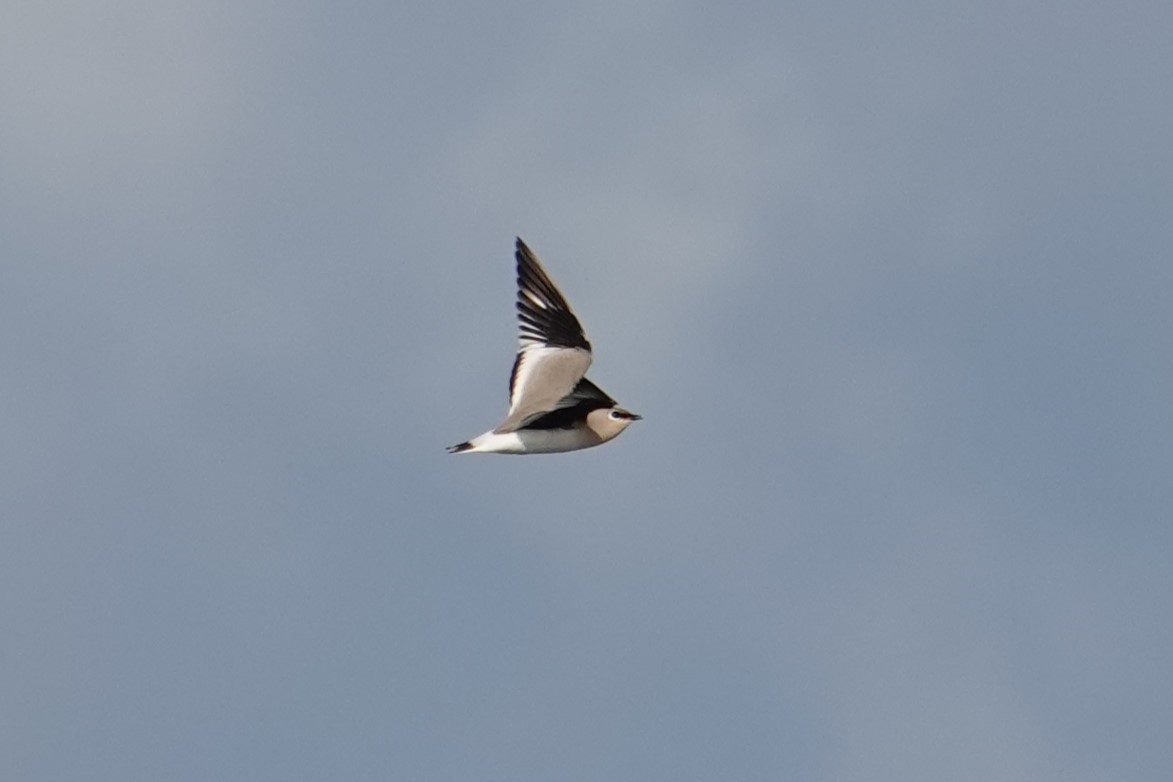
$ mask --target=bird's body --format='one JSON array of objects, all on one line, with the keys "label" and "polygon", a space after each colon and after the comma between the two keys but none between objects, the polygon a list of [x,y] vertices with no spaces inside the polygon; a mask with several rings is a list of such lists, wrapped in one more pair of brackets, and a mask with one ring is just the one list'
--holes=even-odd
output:
[{"label": "bird's body", "polygon": [[510,407],[506,418],[498,427],[471,440],[448,448],[450,453],[494,453],[523,454],[564,452],[595,446],[614,438],[639,416],[618,407],[617,402],[584,376],[592,361],[591,348],[577,319],[534,255],[519,237],[516,246],[518,286],[517,304],[520,346],[510,378]]},{"label": "bird's body", "polygon": [[555,453],[576,450],[600,444],[605,441],[582,424],[563,429],[535,429],[504,433],[489,431],[459,446],[453,446],[449,452],[456,453],[474,452],[516,454]]}]

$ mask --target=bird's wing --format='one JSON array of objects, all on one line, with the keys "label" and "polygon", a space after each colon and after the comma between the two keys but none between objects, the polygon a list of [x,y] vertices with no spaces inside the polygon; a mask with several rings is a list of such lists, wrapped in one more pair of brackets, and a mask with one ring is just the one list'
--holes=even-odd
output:
[{"label": "bird's wing", "polygon": [[506,418],[495,431],[501,433],[516,431],[527,423],[551,411],[577,404],[574,394],[591,362],[591,348],[576,317],[531,250],[518,237],[516,247],[518,295],[516,304],[519,329],[519,349],[510,377],[510,407]]},{"label": "bird's wing", "polygon": [[531,418],[525,425],[527,429],[554,429],[571,427],[582,419],[592,410],[616,406],[615,401],[588,379],[583,377],[571,393],[561,399],[555,409]]}]

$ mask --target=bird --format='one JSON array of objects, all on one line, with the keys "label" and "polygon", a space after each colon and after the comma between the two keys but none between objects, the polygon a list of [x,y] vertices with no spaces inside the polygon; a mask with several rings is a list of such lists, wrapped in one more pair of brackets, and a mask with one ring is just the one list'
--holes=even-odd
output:
[{"label": "bird", "polygon": [[510,401],[506,418],[495,428],[472,439],[447,448],[448,453],[544,454],[579,450],[609,442],[642,417],[618,406],[616,401],[584,376],[592,361],[592,350],[581,324],[531,249],[517,236],[515,250],[517,277],[517,310],[519,347],[510,376]]}]

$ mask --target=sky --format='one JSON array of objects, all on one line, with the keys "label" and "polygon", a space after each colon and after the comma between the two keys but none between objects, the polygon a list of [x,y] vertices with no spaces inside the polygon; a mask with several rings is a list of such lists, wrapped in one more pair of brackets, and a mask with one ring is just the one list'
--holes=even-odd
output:
[{"label": "sky", "polygon": [[[0,54],[0,778],[7,780],[527,780],[1081,781],[1173,779],[1173,263],[1173,7],[1166,2],[790,3],[153,2],[3,3]],[[448,456],[443,448],[492,428],[503,415],[515,342],[513,236],[525,237],[571,302],[596,350],[590,378],[643,419],[606,447],[546,457]]]}]

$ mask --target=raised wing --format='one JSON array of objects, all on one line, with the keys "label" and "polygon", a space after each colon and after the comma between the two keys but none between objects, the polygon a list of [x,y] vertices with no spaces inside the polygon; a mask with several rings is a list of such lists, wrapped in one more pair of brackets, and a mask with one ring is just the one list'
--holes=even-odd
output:
[{"label": "raised wing", "polygon": [[571,310],[567,302],[540,264],[537,258],[521,239],[516,239],[516,252],[518,293],[516,306],[518,314],[520,348],[524,350],[530,347],[560,347],[580,349],[590,353],[591,347],[584,334],[581,325]]},{"label": "raised wing", "polygon": [[535,419],[554,410],[579,404],[572,396],[591,363],[591,347],[570,307],[530,249],[518,237],[516,247],[518,295],[516,304],[519,329],[519,351],[510,377],[510,408],[506,419],[495,431],[500,433],[515,431]]}]

